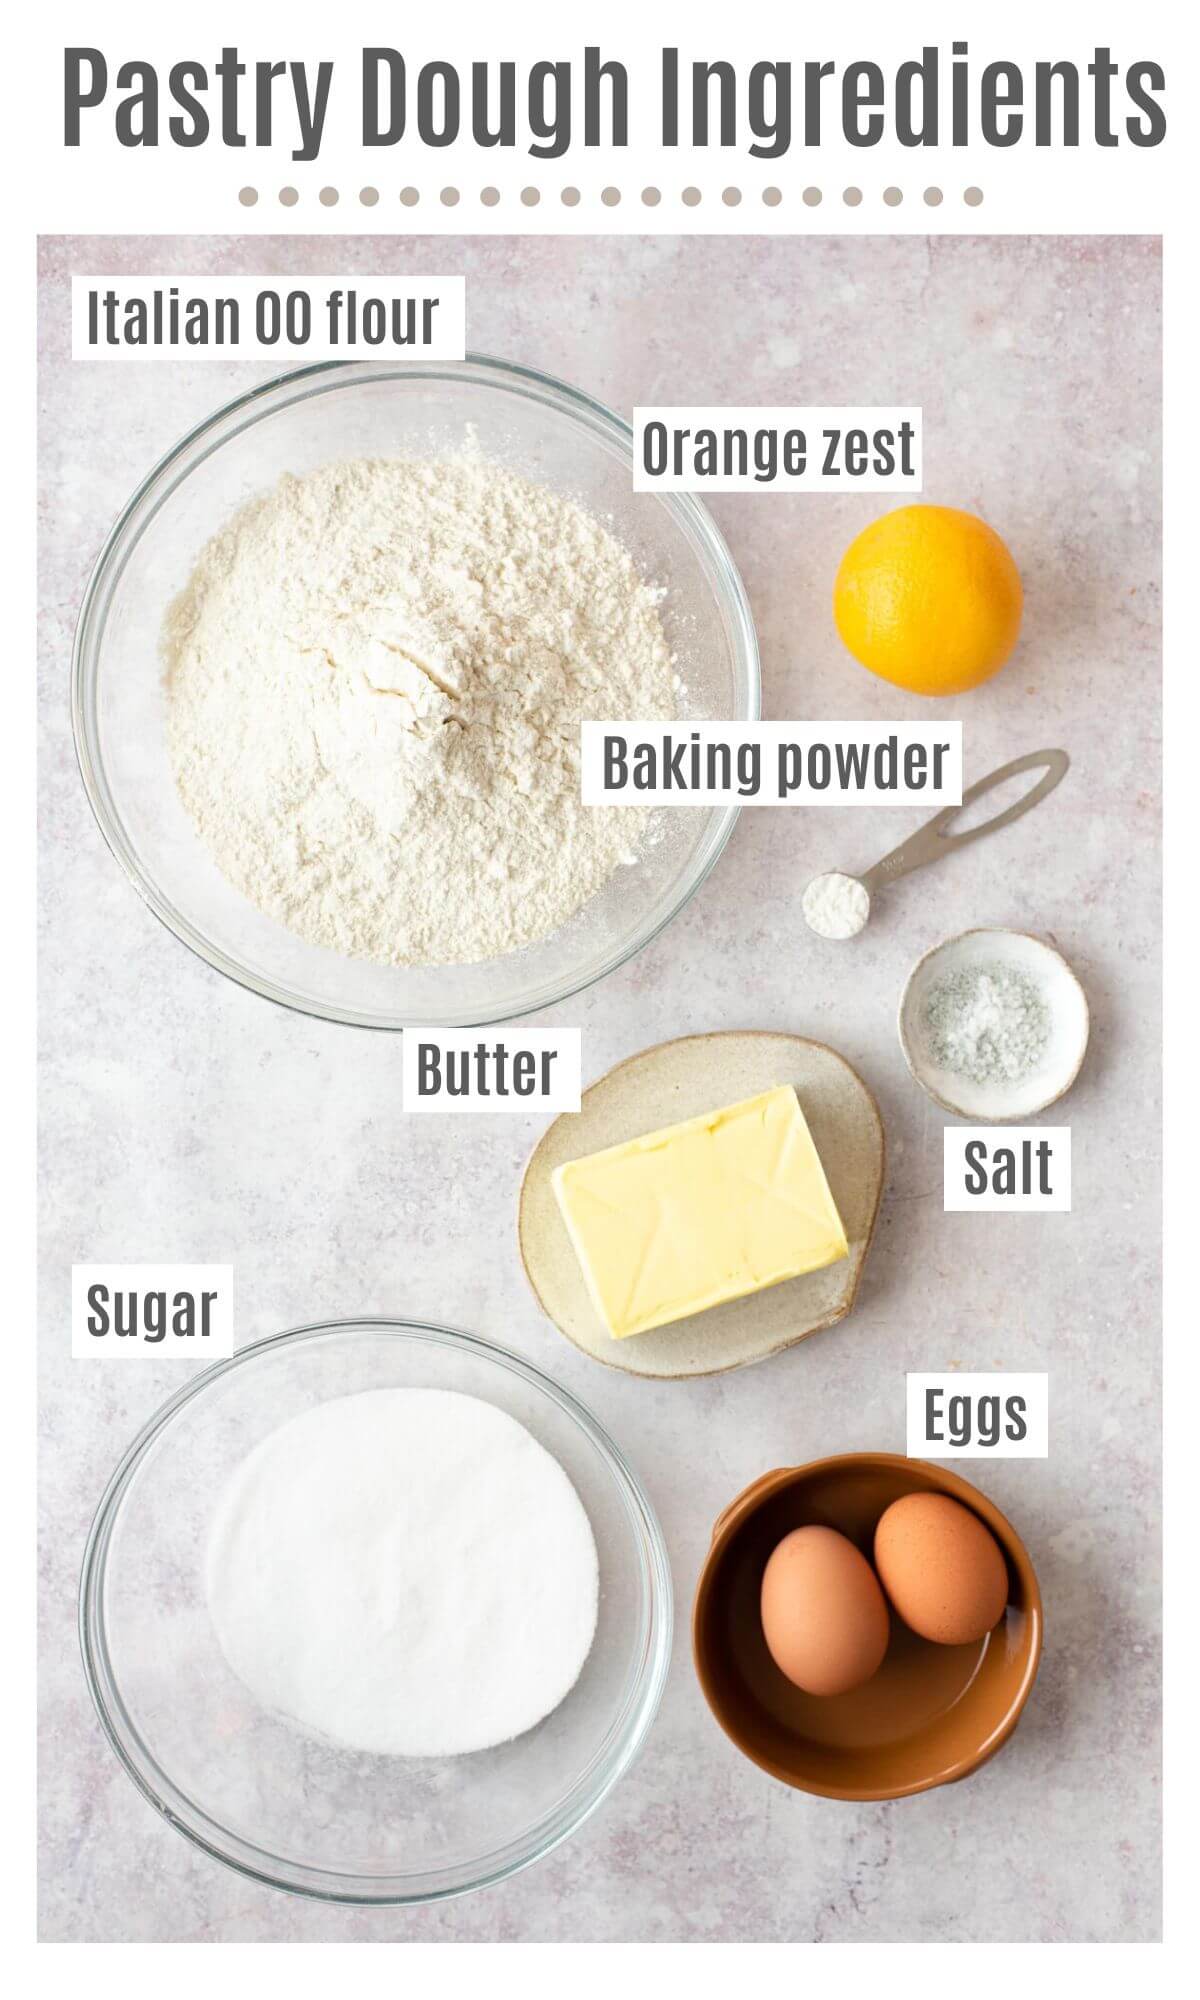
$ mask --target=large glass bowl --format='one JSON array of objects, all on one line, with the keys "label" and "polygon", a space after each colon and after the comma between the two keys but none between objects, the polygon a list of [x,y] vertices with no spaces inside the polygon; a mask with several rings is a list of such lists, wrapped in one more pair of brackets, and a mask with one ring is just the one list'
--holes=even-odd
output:
[{"label": "large glass bowl", "polygon": [[624,868],[561,929],[518,952],[475,965],[386,968],[309,944],[254,908],[220,873],[178,798],[167,748],[160,634],[165,610],[184,585],[204,544],[243,502],[280,479],[344,457],[447,453],[461,448],[470,428],[485,456],[575,499],[610,523],[651,580],[666,587],[662,618],[679,663],[681,719],[755,719],[759,711],[759,666],[753,622],[736,568],[707,510],[686,494],[633,494],[630,428],[603,405],[549,377],[483,356],[461,362],[329,363],[290,373],[236,399],[184,437],[150,474],[127,506],[100,555],[82,604],[73,661],[73,720],[81,772],[102,832],[143,898],[168,927],[212,966],[270,999],[321,1017],[380,1028],[481,1024],[543,1008],[591,984],[635,953],[684,905],[716,861],[736,818],[736,807],[658,812],[642,860]]},{"label": "large glass bowl", "polygon": [[[255,1879],[314,1898],[362,1904],[403,1904],[444,1898],[503,1879],[551,1851],[590,1815],[625,1771],[651,1726],[666,1678],[673,1626],[670,1573],[660,1530],[643,1488],[610,1439],[580,1403],[523,1359],[473,1335],[416,1323],[367,1320],[306,1327],[257,1343],[201,1374],[162,1408],[128,1449],[103,1497],[86,1547],[80,1594],[81,1641],[89,1686],[113,1749],[149,1803],[206,1851]],[[518,1419],[565,1468],[589,1516],[599,1555],[600,1599],[596,1638],[580,1679],[560,1707],[528,1734],[492,1750],[456,1757],[422,1759],[353,1753],[309,1739],[259,1705],[223,1659],[207,1610],[203,1568],[212,1509],[226,1480],[259,1438],[319,1401],[367,1389],[400,1386],[454,1389],[485,1399]]]}]

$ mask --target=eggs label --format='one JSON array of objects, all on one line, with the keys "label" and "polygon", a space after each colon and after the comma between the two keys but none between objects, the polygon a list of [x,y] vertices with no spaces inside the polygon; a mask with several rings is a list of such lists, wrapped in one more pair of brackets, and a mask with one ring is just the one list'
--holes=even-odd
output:
[{"label": "eggs label", "polygon": [[[1004,1126],[994,1127],[946,1127],[944,1131],[944,1212],[1037,1210],[1067,1212],[1071,1209],[1071,1128]],[[1004,1083],[995,1083],[997,1098],[1004,1093]]]},{"label": "eggs label", "polygon": [[906,1378],[906,1456],[919,1459],[990,1458],[1048,1458],[1048,1373],[949,1373],[909,1373]]},{"label": "eggs label", "polygon": [[234,1350],[233,1301],[233,1269],[232,1265],[192,1264],[79,1264],[72,1267],[71,1351],[73,1358],[102,1359],[156,1356],[204,1363],[230,1356]]}]

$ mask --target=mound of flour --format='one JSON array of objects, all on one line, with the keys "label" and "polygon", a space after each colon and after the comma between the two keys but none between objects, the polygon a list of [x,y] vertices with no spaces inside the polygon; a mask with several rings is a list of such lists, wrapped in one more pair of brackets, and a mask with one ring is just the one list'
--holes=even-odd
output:
[{"label": "mound of flour", "polygon": [[386,964],[476,963],[523,947],[563,924],[638,850],[646,816],[626,808],[583,808],[579,797],[579,725],[582,719],[668,719],[674,712],[671,657],[653,590],[617,538],[579,505],[472,453],[448,460],[345,461],[281,483],[242,509],[205,548],[164,629],[169,745],[179,790],[202,840],[229,881],[263,911],[314,944]]},{"label": "mound of flour", "polygon": [[262,1704],[324,1740],[367,1753],[445,1756],[487,1748],[526,1732],[559,1705],[577,1680],[594,1639],[598,1601],[598,1558],[587,1514],[562,1467],[518,1422],[486,1401],[455,1392],[403,1388],[363,1392],[318,1404],[268,1434],[238,1468],[220,1497],[207,1548],[206,1591],[217,1638],[230,1666]]}]

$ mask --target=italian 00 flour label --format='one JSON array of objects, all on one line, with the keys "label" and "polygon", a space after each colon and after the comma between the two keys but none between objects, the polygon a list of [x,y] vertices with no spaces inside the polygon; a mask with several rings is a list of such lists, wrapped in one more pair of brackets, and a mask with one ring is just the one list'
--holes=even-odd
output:
[{"label": "italian 00 flour label", "polygon": [[311,361],[419,356],[440,360],[461,360],[465,352],[465,278],[458,276],[387,278],[372,277],[144,276],[74,276],[72,280],[72,353],[75,360],[291,358]]},{"label": "italian 00 flour label", "polygon": [[405,1031],[402,1048],[402,1087],[405,1112],[578,1112],[581,1094],[582,1037],[580,1029],[508,1029],[496,1039],[467,1030]]}]

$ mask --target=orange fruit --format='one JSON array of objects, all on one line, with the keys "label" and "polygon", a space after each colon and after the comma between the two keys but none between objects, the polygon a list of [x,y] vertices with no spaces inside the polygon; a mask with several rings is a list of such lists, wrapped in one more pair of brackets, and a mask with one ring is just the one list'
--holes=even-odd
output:
[{"label": "orange fruit", "polygon": [[847,548],[834,585],[834,616],[841,638],[857,660],[881,678],[924,696],[957,695],[982,683],[1001,668],[1017,643],[1022,611],[1022,588],[1016,564],[1002,539],[979,517],[955,508],[916,504],[890,511],[866,527]]}]

